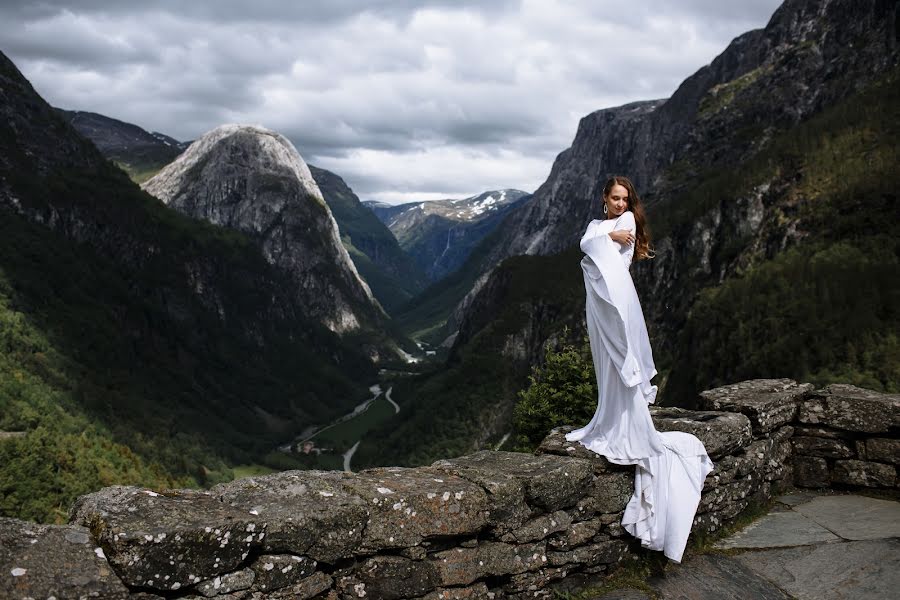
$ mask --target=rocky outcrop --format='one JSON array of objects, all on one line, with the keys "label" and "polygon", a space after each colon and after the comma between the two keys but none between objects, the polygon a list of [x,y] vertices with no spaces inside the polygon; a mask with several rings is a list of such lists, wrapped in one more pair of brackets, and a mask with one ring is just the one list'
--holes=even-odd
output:
[{"label": "rocky outcrop", "polygon": [[141,187],[179,212],[245,233],[259,245],[267,259],[290,275],[295,283],[295,294],[311,318],[320,319],[330,330],[341,333],[358,329],[364,324],[378,323],[386,316],[357,271],[341,241],[336,222],[307,166],[290,141],[280,134],[260,127],[243,125],[223,125],[194,142],[183,154]]},{"label": "rocky outcrop", "polygon": [[[70,512],[70,526],[40,526],[10,519],[0,521],[0,591],[10,598],[57,596],[63,598],[96,593],[104,597],[184,597],[341,599],[550,598],[559,581],[571,586],[601,578],[625,558],[641,552],[619,523],[633,488],[633,468],[614,465],[564,437],[569,427],[551,431],[535,454],[484,451],[418,468],[376,468],[358,473],[294,471],[237,480],[205,491],[111,487],[80,498]],[[702,439],[716,467],[707,478],[693,526],[694,535],[715,533],[750,505],[767,501],[781,487],[812,484],[805,461],[819,454],[824,461],[836,456],[829,480],[839,485],[895,488],[898,462],[898,397],[835,384],[818,391],[789,380],[755,380],[704,392],[704,403],[728,409],[699,411],[655,407],[652,412],[657,429],[688,431]],[[848,442],[847,434],[866,436]]]}]

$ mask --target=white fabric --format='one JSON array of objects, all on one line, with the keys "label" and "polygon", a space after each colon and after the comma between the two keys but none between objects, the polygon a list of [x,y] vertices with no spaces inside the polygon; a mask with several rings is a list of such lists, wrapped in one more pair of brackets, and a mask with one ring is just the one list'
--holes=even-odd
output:
[{"label": "white fabric", "polygon": [[565,435],[569,441],[577,441],[616,464],[635,464],[635,491],[624,512],[621,525],[647,548],[661,551],[673,561],[680,562],[699,501],[704,479],[714,466],[701,442],[693,435],[681,432],[656,432],[647,405],[654,402],[658,388],[649,382],[656,373],[642,310],[628,269],[633,255],[633,244],[626,247],[612,241],[608,233],[615,229],[635,230],[633,213],[627,211],[617,219],[595,220],[589,224],[579,246],[586,255],[581,262],[586,292],[586,318],[598,389],[598,407],[588,425]]}]

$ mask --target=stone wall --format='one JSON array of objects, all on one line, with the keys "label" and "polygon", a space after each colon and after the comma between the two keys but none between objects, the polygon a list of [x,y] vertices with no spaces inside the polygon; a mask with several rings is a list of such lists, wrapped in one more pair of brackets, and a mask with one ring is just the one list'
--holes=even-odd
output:
[{"label": "stone wall", "polygon": [[[49,526],[0,518],[0,596],[14,598],[175,598],[422,599],[479,598],[508,599],[552,597],[553,585],[575,586],[601,577],[618,562],[640,552],[639,544],[619,525],[624,507],[633,490],[634,468],[614,465],[563,438],[566,428],[552,431],[535,454],[486,451],[417,468],[382,468],[355,473],[295,471],[242,479],[207,490],[154,490],[116,486],[81,497],[71,509],[69,526]],[[841,385],[820,390],[788,380],[756,380],[703,392],[704,412],[654,407],[654,421],[660,430],[686,430],[702,439],[717,468],[707,477],[693,532],[714,533],[755,500],[765,501],[780,488],[792,485],[896,485],[899,398]]]}]

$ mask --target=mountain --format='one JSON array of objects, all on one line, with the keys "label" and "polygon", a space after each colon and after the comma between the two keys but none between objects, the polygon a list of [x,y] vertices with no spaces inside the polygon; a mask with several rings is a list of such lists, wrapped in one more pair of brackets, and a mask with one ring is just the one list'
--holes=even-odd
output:
[{"label": "mountain", "polygon": [[260,127],[241,125],[223,125],[206,134],[192,144],[181,156],[142,185],[143,189],[181,213],[244,233],[259,246],[268,261],[290,275],[298,303],[304,306],[308,317],[318,319],[334,332],[343,333],[362,329],[379,330],[387,316],[356,269],[340,239],[337,224],[307,166],[294,147],[284,136]]},{"label": "mountain", "polygon": [[160,133],[150,133],[136,125],[91,112],[56,109],[60,115],[72,125],[80,134],[89,139],[96,145],[103,155],[126,171],[133,180],[142,183],[172,161],[188,147],[189,143],[179,141]]},{"label": "mountain", "polygon": [[519,190],[508,189],[495,191],[488,191],[472,197],[461,199],[406,203],[394,206],[370,201],[365,203],[392,232],[403,248],[427,274],[431,281],[436,281],[459,269],[476,245],[498,225],[506,215],[525,204],[531,196]]},{"label": "mountain", "polygon": [[391,313],[423,290],[428,281],[426,275],[402,249],[394,236],[380,220],[364,205],[341,177],[324,169],[309,165],[309,169],[333,215],[339,227],[341,239],[358,270],[386,310]]},{"label": "mountain", "polygon": [[[473,285],[450,319],[456,325],[447,370],[416,380],[421,406],[383,434],[402,451],[383,443],[381,462],[426,462],[446,452],[483,446],[511,429],[509,415],[528,366],[542,362],[545,348],[563,340],[579,342],[585,332],[578,241],[589,221],[600,215],[599,192],[608,174],[631,175],[646,203],[657,257],[632,266],[660,372],[661,403],[693,406],[697,391],[738,380],[761,377],[786,377],[823,384],[839,380],[890,391],[900,390],[900,336],[897,332],[900,274],[897,219],[900,82],[896,2],[788,0],[774,13],[767,27],[738,36],[715,60],[684,81],[670,99],[633,103],[592,113],[581,120],[572,146],[558,155],[548,179],[521,210],[511,213],[471,265],[461,267]],[[426,415],[443,416],[440,425],[428,425]],[[489,392],[483,395],[469,380],[481,382]]]},{"label": "mountain", "polygon": [[[368,386],[377,381],[377,368],[368,357],[381,341],[363,332],[337,335],[309,315],[307,303],[297,294],[297,280],[273,263],[251,236],[183,216],[141,190],[40,97],[9,59],[0,53],[0,431],[0,514],[45,521],[64,519],[63,510],[76,495],[116,482],[140,485],[207,484],[232,477],[231,465],[263,463],[276,468],[290,465],[274,448],[306,427],[326,422],[348,411],[369,395]],[[320,198],[309,201],[318,224],[326,222]],[[356,301],[360,316],[375,310],[375,305]],[[347,304],[363,288],[345,285]],[[309,225],[310,230],[329,237],[331,229]],[[271,186],[284,184],[281,178],[270,177]]]},{"label": "mountain", "polygon": [[[401,249],[391,232],[361,204],[358,198],[340,176],[307,164],[338,225],[342,242],[349,253],[357,269],[383,307],[389,312],[408,301],[425,287],[428,279]],[[83,136],[91,140],[106,157],[128,173],[135,182],[143,183],[180,155],[190,144],[156,132],[150,133],[136,125],[124,122],[95,113],[57,109]]]},{"label": "mountain", "polygon": [[[785,249],[808,235],[799,225],[796,210],[777,196],[789,189],[796,170],[780,165],[750,182],[743,167],[774,153],[793,129],[889,75],[897,62],[894,3],[869,0],[864,2],[788,0],[774,13],[767,27],[737,37],[719,57],[683,82],[670,99],[636,103],[592,113],[581,120],[573,145],[559,155],[546,182],[535,193],[534,200],[508,220],[485,265],[497,265],[507,256],[557,253],[576,245],[587,223],[600,212],[599,191],[608,174],[618,173],[632,176],[647,205],[651,228],[657,240],[657,259],[636,265],[636,281],[647,290],[645,302],[649,325],[656,333],[655,346],[671,354],[695,293]],[[478,291],[477,285],[455,310],[459,320]]]}]

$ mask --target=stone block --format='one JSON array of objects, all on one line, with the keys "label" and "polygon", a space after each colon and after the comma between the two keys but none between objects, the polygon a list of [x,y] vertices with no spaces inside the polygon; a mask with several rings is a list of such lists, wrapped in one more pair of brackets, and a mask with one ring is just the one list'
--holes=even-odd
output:
[{"label": "stone block", "polygon": [[849,485],[868,487],[893,487],[896,482],[896,470],[894,466],[881,463],[856,460],[836,460],[832,475],[832,482]]},{"label": "stone block", "polygon": [[266,522],[258,516],[222,503],[212,493],[189,490],[173,490],[162,493],[135,487],[113,486],[79,498],[73,507],[71,517],[73,523],[88,527],[94,534],[109,562],[126,585],[159,590],[177,590],[195,585],[203,580],[236,570],[252,550],[262,546],[266,528]]},{"label": "stone block", "polygon": [[672,407],[651,407],[650,412],[657,431],[681,431],[695,435],[704,445],[708,454],[714,461],[718,458],[732,453],[750,443],[752,439],[751,421],[745,416],[736,412],[694,411]]},{"label": "stone block", "polygon": [[129,591],[107,562],[103,551],[85,527],[72,525],[57,526],[41,525],[16,519],[0,517],[0,598],[77,598],[98,597],[114,599],[128,598]]},{"label": "stone block", "polygon": [[799,437],[801,436],[825,438],[851,440],[853,435],[852,433],[845,431],[822,426],[795,424],[795,435]]},{"label": "stone block", "polygon": [[557,550],[565,551],[585,544],[592,538],[599,533],[602,526],[602,521],[597,518],[591,520],[574,523],[563,532],[550,538],[548,542],[551,547]]},{"label": "stone block", "polygon": [[203,596],[209,598],[230,593],[249,589],[254,582],[255,574],[252,569],[248,568],[218,576],[213,579],[207,580],[195,585],[194,589]]},{"label": "stone block", "polygon": [[564,567],[552,567],[548,568],[543,568],[533,572],[529,572],[513,575],[508,583],[503,586],[503,590],[508,593],[529,592],[533,593],[539,590],[543,590],[552,582],[564,579],[569,573],[569,569]]},{"label": "stone block", "polygon": [[470,586],[449,588],[438,588],[422,597],[421,600],[483,600],[496,598],[499,600],[498,596],[488,590],[486,584],[480,582]]},{"label": "stone block", "polygon": [[457,473],[462,477],[468,477],[466,471],[481,471],[482,476],[487,471],[494,474],[497,480],[508,475],[522,484],[526,502],[531,506],[549,512],[567,508],[574,505],[584,494],[587,487],[591,483],[594,471],[591,460],[550,455],[531,455],[523,453],[495,451],[482,451],[471,455],[450,460],[438,461],[431,466],[436,469]]},{"label": "stone block", "polygon": [[865,459],[877,462],[888,463],[895,465],[900,465],[900,440],[896,439],[876,438],[865,440]]},{"label": "stone block", "polygon": [[251,567],[255,574],[253,589],[264,592],[268,592],[293,585],[312,575],[315,570],[317,562],[309,558],[288,554],[266,554],[257,557],[251,565]]},{"label": "stone block", "polygon": [[841,440],[815,437],[795,437],[792,441],[794,453],[800,456],[813,456],[827,458],[855,458],[856,452],[847,443]]},{"label": "stone block", "polygon": [[430,562],[438,571],[440,586],[458,586],[467,585],[486,577],[522,573],[535,570],[547,565],[546,546],[544,542],[529,544],[515,545],[498,542],[484,542],[473,548],[457,548],[435,553]]},{"label": "stone block", "polygon": [[287,471],[264,476],[243,478],[213,487],[210,491],[224,505],[251,519],[259,534],[261,522],[265,524],[265,536],[261,537],[263,553],[288,553],[308,556],[315,560],[329,562],[348,556],[361,544],[363,531],[367,525],[369,508],[367,501],[345,485],[350,474],[333,471]]},{"label": "stone block", "polygon": [[900,426],[900,394],[885,394],[845,384],[832,384],[811,394],[801,403],[798,419],[801,423],[816,425],[826,425],[831,428],[841,429],[854,432],[875,433],[883,433]]},{"label": "stone block", "polygon": [[565,551],[552,551],[547,554],[548,561],[552,566],[575,565],[594,566],[600,564],[616,563],[623,558],[627,550],[627,544],[620,540],[608,540]]},{"label": "stone block", "polygon": [[634,467],[632,466],[628,472],[617,472],[597,475],[586,495],[593,500],[593,508],[600,513],[609,513],[622,511],[634,493],[635,485]]},{"label": "stone block", "polygon": [[557,511],[553,513],[541,515],[533,519],[526,523],[521,527],[500,537],[500,541],[510,543],[514,542],[521,543],[541,540],[556,532],[564,531],[572,524],[572,517],[564,511]]},{"label": "stone block", "polygon": [[[439,582],[438,572],[432,561],[414,561],[398,556],[377,556],[367,560],[354,570],[353,589],[360,589],[359,584],[361,583],[367,598],[377,598],[385,600],[396,600],[421,596],[435,589]],[[340,587],[345,589],[350,580],[344,578]]]},{"label": "stone block", "polygon": [[400,548],[418,545],[424,540],[437,537],[474,535],[488,524],[489,505],[487,492],[481,487],[463,478],[440,470],[425,468],[404,468],[395,467],[362,471],[347,479],[346,486],[365,500],[369,508],[368,520],[357,553],[370,553],[390,548]]},{"label": "stone block", "polygon": [[440,460],[432,464],[431,468],[438,471],[460,477],[481,487],[486,492],[489,506],[487,517],[488,524],[501,534],[520,527],[530,516],[532,511],[526,502],[525,481],[509,469],[516,466],[516,459],[506,452],[498,454],[490,451],[482,451],[475,454],[448,460]]},{"label": "stone block", "polygon": [[830,474],[827,462],[824,458],[816,457],[811,457],[795,456],[793,460],[794,484],[799,487],[820,488],[829,486],[831,482]]},{"label": "stone block", "polygon": [[701,392],[700,397],[701,406],[706,409],[742,413],[749,418],[755,435],[761,435],[795,420],[800,402],[814,387],[810,384],[800,384],[790,379],[754,379]]},{"label": "stone block", "polygon": [[290,586],[271,592],[253,592],[252,600],[308,600],[314,598],[318,600],[338,600],[336,591],[324,597],[319,595],[333,588],[334,581],[332,577],[322,572],[316,572],[311,575]]},{"label": "stone block", "polygon": [[596,472],[604,472],[618,470],[622,470],[624,466],[611,463],[602,456],[591,451],[579,442],[572,442],[565,439],[565,434],[575,429],[575,426],[561,426],[551,430],[536,450],[536,454],[546,454],[591,460]]}]

